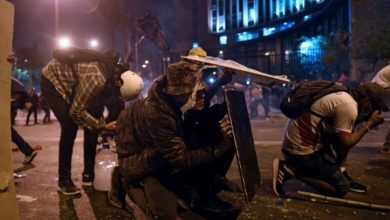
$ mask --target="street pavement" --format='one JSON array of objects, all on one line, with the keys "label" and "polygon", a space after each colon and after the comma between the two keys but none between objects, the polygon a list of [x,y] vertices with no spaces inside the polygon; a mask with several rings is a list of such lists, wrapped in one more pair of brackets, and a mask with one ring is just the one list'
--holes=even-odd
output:
[{"label": "street pavement", "polygon": [[[24,126],[24,114],[20,113],[17,118],[15,129],[33,146],[40,143],[43,147],[31,165],[23,165],[24,156],[20,151],[13,152],[14,167],[16,171],[25,174],[24,178],[16,180],[16,190],[21,219],[31,220],[46,219],[136,219],[133,215],[123,210],[111,207],[107,203],[106,192],[99,192],[90,187],[83,187],[81,197],[69,197],[59,194],[56,190],[57,183],[59,124],[55,120],[49,124],[43,124]],[[284,186],[287,194],[285,198],[278,198],[272,191],[272,164],[274,157],[282,158],[280,150],[286,118],[277,109],[272,109],[271,118],[266,120],[261,116],[251,121],[261,179],[261,184],[253,200],[248,205],[242,193],[221,192],[219,196],[243,209],[238,219],[371,219],[390,219],[390,212],[385,210],[357,207],[350,205],[310,198],[298,195],[297,190],[315,192],[314,190],[298,181],[293,179]],[[390,124],[388,120],[376,130],[371,130],[356,147],[352,149],[347,161],[349,174],[356,180],[368,186],[368,193],[350,193],[344,198],[363,202],[390,206],[389,183],[390,169],[390,154],[380,153],[385,136]],[[72,169],[73,178],[76,184],[81,187],[81,174],[83,167],[83,133],[80,129],[76,140],[73,154]],[[227,177],[241,186],[241,181],[236,160],[234,160]]]}]

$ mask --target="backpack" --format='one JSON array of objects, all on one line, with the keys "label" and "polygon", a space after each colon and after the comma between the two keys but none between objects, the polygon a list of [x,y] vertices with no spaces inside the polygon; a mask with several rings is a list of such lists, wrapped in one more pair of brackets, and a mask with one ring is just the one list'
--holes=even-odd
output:
[{"label": "backpack", "polygon": [[127,70],[123,66],[118,64],[114,62],[115,60],[114,54],[103,54],[92,50],[76,48],[72,48],[62,49],[56,49],[53,53],[53,57],[60,62],[66,64],[70,65],[73,72],[75,72],[73,65],[74,64],[82,62],[98,62],[103,69],[103,73],[106,79],[110,79],[109,75],[115,75],[123,72]]},{"label": "backpack", "polygon": [[92,50],[75,48],[71,48],[63,49],[58,49],[54,50],[53,55],[53,57],[59,61],[59,62],[68,64],[72,65],[73,64],[83,62],[90,62],[94,61],[103,62],[112,62],[108,57],[98,52]]},{"label": "backpack", "polygon": [[[340,85],[332,81],[321,80],[317,81],[313,81],[303,82],[296,85],[285,95],[280,104],[280,109],[284,115],[285,115],[289,118],[294,119],[298,118],[301,114],[305,112],[310,111],[311,106],[315,101],[324,96],[331,93],[342,91],[349,91],[344,86]],[[323,116],[313,112],[310,113],[322,118]]]}]

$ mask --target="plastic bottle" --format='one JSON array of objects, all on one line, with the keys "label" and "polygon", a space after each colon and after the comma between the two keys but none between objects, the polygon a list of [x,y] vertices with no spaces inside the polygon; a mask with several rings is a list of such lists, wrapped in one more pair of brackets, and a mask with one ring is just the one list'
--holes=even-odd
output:
[{"label": "plastic bottle", "polygon": [[117,157],[115,153],[110,150],[110,146],[107,142],[102,144],[103,149],[99,152],[98,152],[96,156],[95,167],[95,176],[93,184],[95,190],[102,191],[107,191],[110,189],[111,185],[111,177],[115,166],[117,166]]}]

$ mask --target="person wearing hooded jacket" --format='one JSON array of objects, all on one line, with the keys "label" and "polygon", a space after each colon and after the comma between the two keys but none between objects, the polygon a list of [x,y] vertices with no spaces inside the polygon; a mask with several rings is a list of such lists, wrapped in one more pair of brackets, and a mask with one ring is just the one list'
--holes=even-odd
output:
[{"label": "person wearing hooded jacket", "polygon": [[[116,138],[119,165],[122,182],[127,194],[143,211],[148,219],[177,219],[178,202],[185,201],[189,206],[191,210],[201,215],[227,218],[238,215],[239,210],[219,198],[211,186],[218,173],[219,164],[226,162],[226,158],[234,154],[234,145],[232,137],[232,130],[229,119],[220,114],[216,127],[219,131],[219,138],[208,144],[200,146],[194,145],[202,143],[191,142],[184,122],[189,112],[195,109],[202,110],[208,105],[205,91],[207,87],[202,78],[202,70],[205,66],[201,63],[181,60],[168,66],[167,73],[157,78],[149,89],[147,97],[139,100],[121,112],[118,118]],[[205,52],[198,47],[198,55],[205,56]],[[215,88],[211,88],[211,93],[215,93]]]}]

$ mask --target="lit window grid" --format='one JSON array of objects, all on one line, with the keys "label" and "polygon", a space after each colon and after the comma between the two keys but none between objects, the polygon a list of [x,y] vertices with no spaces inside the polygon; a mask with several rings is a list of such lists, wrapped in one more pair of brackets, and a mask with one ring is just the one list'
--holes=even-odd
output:
[{"label": "lit window grid", "polygon": [[[266,14],[270,15],[270,20],[282,18],[287,15],[288,10],[290,14],[305,10],[307,3],[313,4],[318,4],[323,2],[326,0],[208,0],[209,20],[209,30],[214,33],[220,33],[234,29],[243,28],[259,25],[259,20],[263,20],[267,21]],[[263,5],[264,9],[268,6],[268,13],[264,10],[260,14],[259,11],[259,4]],[[226,22],[228,18],[231,21],[227,27]]]}]

